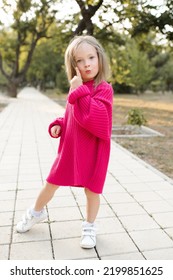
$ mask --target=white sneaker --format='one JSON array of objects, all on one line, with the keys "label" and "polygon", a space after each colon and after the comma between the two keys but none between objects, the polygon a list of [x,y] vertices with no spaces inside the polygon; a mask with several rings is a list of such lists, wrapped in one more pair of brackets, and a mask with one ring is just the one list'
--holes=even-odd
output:
[{"label": "white sneaker", "polygon": [[96,246],[96,229],[94,223],[89,223],[85,221],[82,224],[82,235],[80,245],[83,248],[90,249]]},{"label": "white sneaker", "polygon": [[47,218],[47,214],[45,209],[42,210],[40,216],[38,217],[34,217],[31,213],[30,209],[29,208],[23,216],[21,221],[19,222],[18,223],[16,227],[17,232],[22,233],[24,233],[28,231],[36,224],[46,219]]}]

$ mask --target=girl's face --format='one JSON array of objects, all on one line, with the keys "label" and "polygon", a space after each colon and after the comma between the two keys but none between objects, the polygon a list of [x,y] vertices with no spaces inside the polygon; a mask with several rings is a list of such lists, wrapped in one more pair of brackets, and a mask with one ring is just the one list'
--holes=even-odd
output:
[{"label": "girl's face", "polygon": [[75,53],[75,58],[76,66],[77,66],[79,70],[83,81],[86,82],[94,79],[98,73],[99,69],[98,61],[98,57],[96,49],[91,45],[85,42],[80,44]]}]

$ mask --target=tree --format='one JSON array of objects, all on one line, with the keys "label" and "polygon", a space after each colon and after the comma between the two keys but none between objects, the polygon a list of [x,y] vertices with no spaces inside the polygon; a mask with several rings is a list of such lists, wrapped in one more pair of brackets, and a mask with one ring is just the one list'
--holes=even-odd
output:
[{"label": "tree", "polygon": [[[65,16],[61,23],[57,20],[56,24],[62,27],[59,36],[63,38],[64,42],[68,42],[71,37],[84,33],[93,34],[102,42],[109,55],[112,66],[113,73],[112,82],[118,81],[119,84],[134,85],[134,83],[131,84],[129,72],[134,72],[134,68],[132,69],[130,62],[127,58],[126,51],[123,47],[125,44],[124,34],[140,35],[138,37],[138,54],[143,56],[146,51],[148,64],[148,57],[151,61],[155,54],[155,49],[144,35],[148,32],[150,26],[155,23],[156,16],[151,13],[154,8],[149,5],[147,0],[82,0],[73,0],[74,4],[76,2],[80,10],[75,14],[72,12],[70,16]],[[42,46],[38,42],[43,43],[43,39],[51,38],[50,27],[55,20],[55,15],[57,11],[54,10],[54,4],[58,2],[62,4],[68,2],[64,0],[14,0],[15,7],[9,7],[13,12],[13,23],[10,28],[0,30],[0,70],[8,82],[9,91],[11,96],[16,96],[18,87],[24,80],[32,60],[37,45],[39,47],[32,63],[32,71],[30,71],[28,76],[30,80],[38,82],[39,76],[43,83],[51,79],[56,80],[53,69],[57,69],[63,73],[63,68],[59,69],[59,62],[55,63],[54,59],[57,52],[46,49],[46,40]],[[5,12],[8,12],[10,0],[3,0]],[[146,15],[146,28],[138,28]],[[99,19],[101,21],[95,25],[93,19],[97,12],[97,23]],[[42,69],[37,62],[43,56],[42,64]],[[165,0],[170,8],[173,0]],[[50,67],[50,62],[53,58],[52,71],[49,71]],[[46,58],[44,58],[44,49],[48,53]],[[128,20],[128,28],[123,24]],[[115,30],[121,28],[121,33]],[[122,32],[122,26],[125,32]],[[147,18],[147,11],[149,13]]]},{"label": "tree", "polygon": [[[49,28],[54,21],[56,11],[52,9],[52,5],[56,0],[43,0],[33,1],[27,0],[15,0],[15,7],[9,7],[14,9],[13,12],[13,23],[10,28],[2,30],[0,36],[1,43],[0,48],[0,72],[4,75],[8,82],[8,92],[11,97],[17,97],[17,88],[23,81],[30,65],[35,48],[39,40],[43,38],[47,38],[47,33]],[[4,11],[8,12],[9,4],[7,0],[4,0]]]},{"label": "tree", "polygon": [[136,94],[137,93],[138,94],[144,91],[148,86],[148,85],[151,81],[152,80],[155,69],[152,65],[152,64],[149,60],[147,54],[144,52],[139,50],[138,46],[134,40],[131,40],[127,46],[128,50],[127,52],[129,63],[129,71],[130,83],[133,88],[134,88]]},{"label": "tree", "polygon": [[95,14],[98,9],[100,8],[103,3],[103,0],[85,0],[87,1],[80,0],[76,0],[76,1],[80,8],[82,18],[79,22],[77,27],[74,32],[74,35],[81,35],[84,30],[87,30],[87,34],[93,35],[94,30],[94,26],[91,19]]},{"label": "tree", "polygon": [[156,69],[155,74],[155,78],[153,82],[152,83],[152,89],[156,91],[160,90],[164,93],[166,91],[172,91],[173,93],[173,55],[170,51],[166,49],[164,52],[160,53],[153,59],[153,63]]},{"label": "tree", "polygon": [[138,9],[135,12],[136,15],[135,18],[136,19],[132,18],[132,36],[135,36],[142,33],[147,33],[151,30],[154,29],[163,34],[169,41],[173,41],[173,13],[172,15],[173,7],[173,0],[165,0],[165,1],[164,5],[159,5],[159,0],[158,3],[154,5],[148,4],[148,1],[144,1],[143,5],[140,5]]},{"label": "tree", "polygon": [[63,32],[64,25],[57,26],[56,24],[53,24],[48,32],[48,36],[52,36],[50,40],[43,39],[39,41],[34,52],[32,61],[26,76],[28,82],[34,86],[39,86],[43,90],[48,87],[59,87],[60,90],[67,91],[68,87],[68,83],[65,72],[64,67],[64,53],[71,36],[71,34]]}]

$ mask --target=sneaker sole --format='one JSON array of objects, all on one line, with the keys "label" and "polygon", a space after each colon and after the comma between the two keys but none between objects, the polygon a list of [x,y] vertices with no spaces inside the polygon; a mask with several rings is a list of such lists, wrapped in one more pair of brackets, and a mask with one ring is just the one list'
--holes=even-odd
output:
[{"label": "sneaker sole", "polygon": [[96,245],[96,244],[93,246],[89,246],[80,244],[81,248],[88,249],[93,249]]}]

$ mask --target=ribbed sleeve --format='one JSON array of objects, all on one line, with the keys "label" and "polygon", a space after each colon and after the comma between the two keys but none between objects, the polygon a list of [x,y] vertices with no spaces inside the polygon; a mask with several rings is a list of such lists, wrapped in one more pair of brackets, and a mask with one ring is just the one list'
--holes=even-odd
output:
[{"label": "ribbed sleeve", "polygon": [[69,101],[74,107],[74,116],[77,122],[85,129],[97,137],[106,140],[110,139],[111,134],[112,122],[112,112],[113,92],[112,88],[107,82],[103,82],[96,88],[94,92],[90,91],[90,90],[85,84],[79,87],[71,93],[69,97]]},{"label": "ribbed sleeve", "polygon": [[63,128],[63,119],[65,118],[58,118],[56,119],[49,125],[48,130],[49,133],[52,138],[54,138],[51,133],[51,128],[56,125],[59,125],[61,128],[60,132],[58,136],[59,138],[61,136]]},{"label": "ribbed sleeve", "polygon": [[76,89],[72,91],[71,92],[68,98],[68,100],[70,104],[74,104],[78,98],[84,97],[90,94],[90,92],[87,86],[86,85],[82,85],[80,86]]}]

